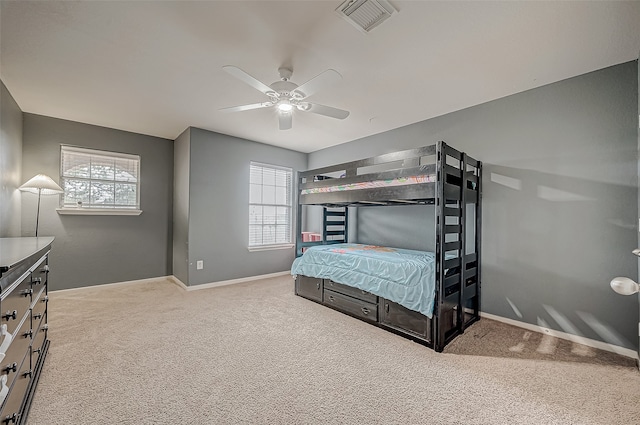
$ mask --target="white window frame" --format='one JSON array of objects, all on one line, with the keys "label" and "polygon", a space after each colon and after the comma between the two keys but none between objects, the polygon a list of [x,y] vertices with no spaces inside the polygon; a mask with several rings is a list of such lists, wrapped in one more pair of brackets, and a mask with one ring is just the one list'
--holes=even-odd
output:
[{"label": "white window frame", "polygon": [[140,208],[140,170],[141,160],[139,155],[130,154],[66,145],[61,145],[60,152],[60,184],[65,190],[65,180],[70,178],[84,180],[91,182],[116,182],[125,180],[117,180],[115,176],[113,180],[103,180],[96,178],[88,177],[65,176],[65,172],[63,158],[65,154],[72,155],[75,153],[81,156],[98,157],[116,161],[120,160],[136,161],[137,172],[135,184],[136,186],[136,206],[115,206],[85,205],[65,205],[65,198],[66,192],[60,195],[60,206],[57,210],[58,214],[67,215],[139,215],[143,212]]},{"label": "white window frame", "polygon": [[[292,168],[252,161],[251,160],[249,168],[249,198],[248,237],[248,251],[258,251],[278,249],[287,249],[292,248],[296,245],[292,242],[293,234],[293,222],[294,218],[293,199],[293,180],[294,174]],[[280,208],[284,207],[288,209],[288,215],[287,242],[275,243],[251,244],[251,227],[256,225],[264,227],[270,224],[256,224],[251,222],[251,210],[252,206],[264,206]],[[286,204],[278,203],[272,203],[256,202],[252,202],[251,189],[253,183],[251,183],[251,172],[253,167],[278,171],[284,171],[288,173],[288,183],[286,200]],[[261,187],[265,186],[263,180],[260,184]]]}]

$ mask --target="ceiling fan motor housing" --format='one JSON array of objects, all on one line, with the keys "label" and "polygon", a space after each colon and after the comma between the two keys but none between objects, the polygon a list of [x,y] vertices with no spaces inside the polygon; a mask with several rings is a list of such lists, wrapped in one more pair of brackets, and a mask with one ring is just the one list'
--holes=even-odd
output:
[{"label": "ceiling fan motor housing", "polygon": [[277,93],[278,93],[278,97],[295,97],[293,91],[299,86],[291,81],[277,81],[270,85],[271,88]]}]

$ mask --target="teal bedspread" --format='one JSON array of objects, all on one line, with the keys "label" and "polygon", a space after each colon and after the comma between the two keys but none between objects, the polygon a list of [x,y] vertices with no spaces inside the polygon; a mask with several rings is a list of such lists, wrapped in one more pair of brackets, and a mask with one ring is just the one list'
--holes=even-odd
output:
[{"label": "teal bedspread", "polygon": [[421,313],[430,318],[432,317],[435,292],[435,254],[430,252],[357,244],[335,244],[331,245],[314,246],[307,249],[302,256],[295,259],[292,265],[291,274],[318,278],[331,279],[337,282],[364,290],[397,303],[407,308]]}]

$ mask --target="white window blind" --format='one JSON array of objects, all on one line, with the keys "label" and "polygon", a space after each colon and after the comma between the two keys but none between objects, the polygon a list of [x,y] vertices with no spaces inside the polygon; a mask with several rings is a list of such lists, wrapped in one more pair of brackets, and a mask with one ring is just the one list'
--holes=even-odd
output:
[{"label": "white window blind", "polygon": [[250,164],[249,227],[249,248],[256,247],[267,247],[291,244],[292,208],[292,169],[253,162]]},{"label": "white window blind", "polygon": [[118,153],[61,145],[61,174],[60,179],[64,192],[61,203],[62,208],[68,207],[98,209],[140,209],[140,156]]}]

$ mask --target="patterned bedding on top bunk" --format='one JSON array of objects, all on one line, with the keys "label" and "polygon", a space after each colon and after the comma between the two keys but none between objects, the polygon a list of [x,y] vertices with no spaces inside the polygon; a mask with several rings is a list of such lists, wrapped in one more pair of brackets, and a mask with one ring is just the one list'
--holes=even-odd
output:
[{"label": "patterned bedding on top bunk", "polygon": [[357,244],[334,244],[330,245],[314,246],[307,249],[302,256],[295,259],[292,265],[291,274],[327,279],[364,290],[397,303],[409,309],[419,312],[428,317],[432,317],[435,292],[435,254],[431,252]]},{"label": "patterned bedding on top bunk", "polygon": [[337,184],[333,186],[322,187],[305,189],[301,190],[301,195],[320,193],[336,192],[340,191],[355,190],[384,187],[397,186],[402,186],[416,184],[435,182],[437,177],[434,175],[416,175],[418,176],[401,177],[392,179],[363,182],[344,184]]}]

